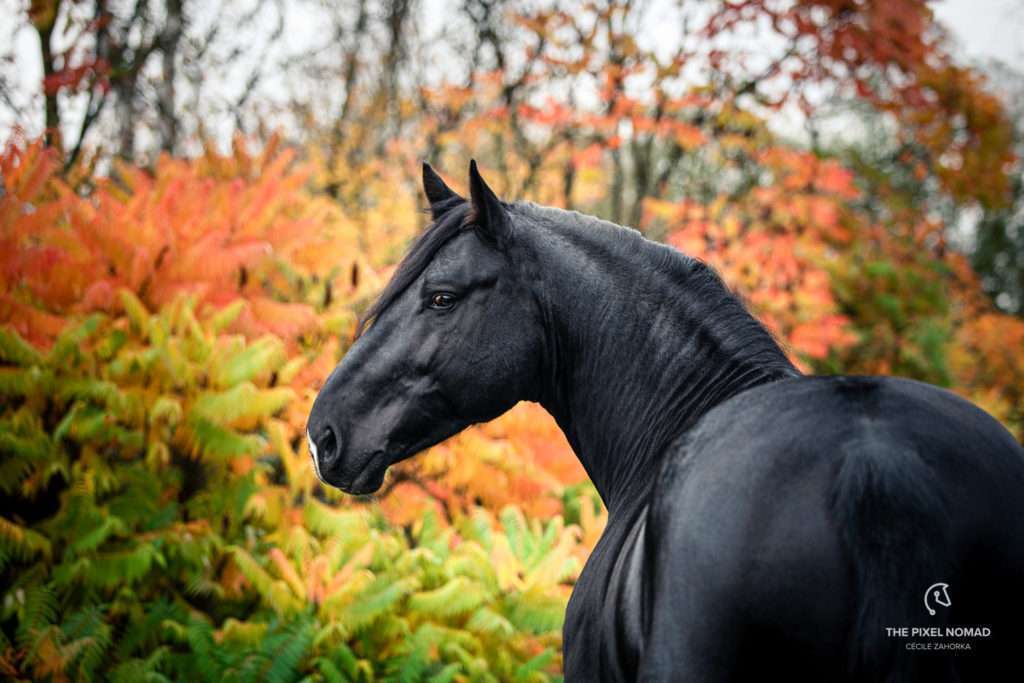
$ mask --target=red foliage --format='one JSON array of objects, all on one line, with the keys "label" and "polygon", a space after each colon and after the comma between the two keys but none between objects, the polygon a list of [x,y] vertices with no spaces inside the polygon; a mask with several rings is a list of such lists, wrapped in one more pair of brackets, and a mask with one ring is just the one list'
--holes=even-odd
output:
[{"label": "red foliage", "polygon": [[[339,244],[326,238],[332,222],[330,205],[302,194],[309,171],[293,168],[291,152],[256,160],[259,172],[228,179],[223,175],[225,159],[209,155],[198,163],[161,157],[152,171],[121,165],[116,179],[100,179],[90,197],[80,196],[57,175],[60,165],[55,153],[37,142],[23,149],[12,143],[1,156],[5,191],[0,204],[0,322],[11,322],[26,339],[45,344],[61,328],[55,315],[119,310],[122,301],[115,293],[127,288],[153,311],[186,292],[217,308],[243,298],[247,303],[237,325],[252,337],[270,331],[290,340],[317,327],[317,318],[309,304],[279,300],[292,286],[279,264],[302,268],[316,252],[322,265],[338,254]],[[234,163],[236,176],[244,163]]]}]

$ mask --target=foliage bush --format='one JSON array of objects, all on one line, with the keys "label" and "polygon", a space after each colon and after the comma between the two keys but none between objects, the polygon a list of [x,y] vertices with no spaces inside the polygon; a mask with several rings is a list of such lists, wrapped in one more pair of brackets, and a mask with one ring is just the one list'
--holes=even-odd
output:
[{"label": "foliage bush", "polygon": [[[247,154],[185,162],[163,159],[152,173],[123,168],[119,179],[82,198],[47,171],[50,160],[38,146],[7,149],[0,219],[8,246],[2,259],[6,327],[0,329],[0,570],[5,588],[0,616],[0,673],[13,679],[211,680],[549,680],[560,668],[560,624],[571,581],[582,564],[581,530],[554,517],[541,524],[510,505],[497,517],[474,507],[474,476],[461,473],[446,484],[445,452],[433,464],[432,492],[453,505],[414,505],[396,488],[397,505],[346,504],[316,483],[301,435],[310,398],[337,357],[338,347],[324,341],[353,317],[357,291],[324,302],[337,274],[317,269],[319,263],[353,265],[359,258],[335,256],[346,247],[340,219],[301,191],[305,175],[272,154],[256,163],[262,170],[246,175]],[[497,471],[507,449],[482,430],[464,437]],[[591,497],[572,497],[571,513],[592,529],[600,524]],[[298,236],[300,228],[322,234],[324,241]],[[245,222],[231,214],[241,205],[249,206]],[[250,207],[267,193],[261,214]],[[250,248],[266,236],[270,248]],[[173,269],[158,255],[173,253]],[[400,483],[420,481],[410,472]]]},{"label": "foliage bush", "polygon": [[482,512],[443,529],[431,512],[405,533],[369,509],[336,509],[311,495],[305,457],[291,450],[280,415],[296,396],[290,384],[299,365],[288,361],[281,341],[270,336],[251,342],[223,332],[240,306],[197,317],[194,298],[181,298],[152,315],[129,292],[122,292],[127,313],[116,317],[93,314],[60,334],[49,351],[42,354],[11,332],[1,332],[4,466],[2,472],[5,504],[0,561],[9,580],[2,622],[16,625],[4,645],[7,673],[134,680],[144,672],[181,680],[291,680],[297,672],[317,672],[328,680],[419,680],[420,673],[442,681],[463,673],[475,680],[533,680],[557,660],[558,631],[566,596],[565,580],[576,572],[578,532],[556,520],[530,526],[516,508],[506,508],[499,524]]}]

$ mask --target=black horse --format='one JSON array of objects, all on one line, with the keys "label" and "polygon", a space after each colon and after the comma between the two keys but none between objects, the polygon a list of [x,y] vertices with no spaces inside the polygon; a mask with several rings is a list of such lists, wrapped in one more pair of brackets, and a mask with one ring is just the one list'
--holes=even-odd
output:
[{"label": "black horse", "polygon": [[309,418],[307,436],[319,478],[349,493],[364,494],[380,488],[386,468],[476,423],[495,418],[522,400],[539,402],[555,417],[609,509],[607,528],[575,586],[564,626],[565,675],[571,681],[663,680],[704,682],[748,680],[820,681],[1020,681],[1017,653],[1024,643],[1024,450],[995,419],[952,393],[918,382],[886,377],[802,377],[772,338],[708,266],[626,228],[573,212],[499,200],[471,164],[469,202],[455,193],[425,164],[423,181],[433,218],[359,328],[360,336],[322,387]]}]

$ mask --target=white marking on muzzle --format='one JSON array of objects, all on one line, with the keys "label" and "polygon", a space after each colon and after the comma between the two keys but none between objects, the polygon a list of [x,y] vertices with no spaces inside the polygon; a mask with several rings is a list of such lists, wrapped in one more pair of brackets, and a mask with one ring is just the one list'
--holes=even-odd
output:
[{"label": "white marking on muzzle", "polygon": [[315,443],[307,430],[307,441],[309,450],[312,460],[314,469],[317,476],[320,481],[326,484],[327,483],[322,476],[319,466],[317,448]]}]

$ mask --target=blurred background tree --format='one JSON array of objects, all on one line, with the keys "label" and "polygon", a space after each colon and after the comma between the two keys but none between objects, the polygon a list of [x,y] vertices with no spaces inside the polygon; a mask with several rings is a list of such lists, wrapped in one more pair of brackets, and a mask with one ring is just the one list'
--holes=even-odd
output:
[{"label": "blurred background tree", "polygon": [[986,207],[973,233],[968,238],[965,248],[972,255],[972,264],[982,278],[982,285],[999,309],[1020,317],[1024,315],[1024,173],[1020,172],[1020,160],[1024,154],[1024,74],[998,62],[988,67],[989,78],[998,84],[1004,95],[1009,119],[1014,122],[1014,147],[1018,162],[1015,172],[1011,172],[1011,200],[1004,206],[992,208]]},{"label": "blurred background tree", "polygon": [[305,454],[304,421],[318,386],[350,345],[355,321],[386,281],[394,264],[426,221],[418,186],[419,160],[429,159],[459,186],[470,157],[478,159],[504,196],[586,211],[631,226],[714,264],[808,372],[894,373],[946,386],[974,400],[1024,438],[1024,203],[1021,165],[1024,76],[1006,64],[968,66],[925,0],[609,0],[585,3],[472,0],[453,5],[425,0],[385,1],[0,0],[0,101],[6,138],[0,162],[0,300],[0,674],[11,679],[552,680],[560,677],[560,620],[571,585],[603,526],[601,502],[549,416],[527,404],[394,468],[378,496],[354,500],[319,485]]}]

